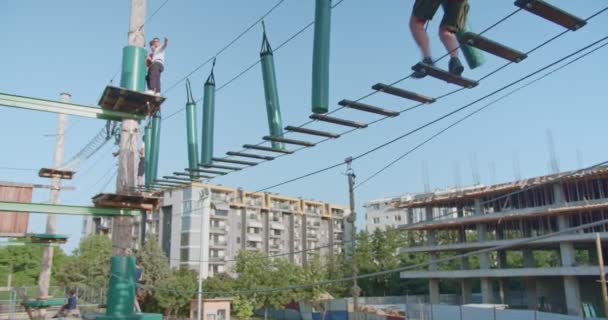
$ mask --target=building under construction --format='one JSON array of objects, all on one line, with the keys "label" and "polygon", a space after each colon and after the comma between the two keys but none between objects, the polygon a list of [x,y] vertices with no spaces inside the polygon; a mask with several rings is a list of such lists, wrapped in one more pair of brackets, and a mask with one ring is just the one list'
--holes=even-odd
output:
[{"label": "building under construction", "polygon": [[[385,211],[403,215],[400,227],[407,233],[410,245],[401,249],[402,254],[427,254],[429,261],[451,256],[458,257],[455,261],[432,262],[427,268],[402,272],[401,277],[405,279],[428,279],[430,301],[434,304],[441,303],[441,293],[446,283],[459,284],[462,304],[472,303],[473,291],[480,291],[481,303],[496,303],[537,310],[577,315],[603,313],[596,241],[597,232],[604,243],[608,238],[605,224],[532,241],[522,240],[552,233],[603,220],[608,218],[608,167],[597,167],[586,171],[568,172],[490,186],[481,186],[385,199]],[[460,256],[464,253],[493,248],[504,245],[503,250],[492,250],[466,257]],[[520,293],[513,296],[514,287]]]}]

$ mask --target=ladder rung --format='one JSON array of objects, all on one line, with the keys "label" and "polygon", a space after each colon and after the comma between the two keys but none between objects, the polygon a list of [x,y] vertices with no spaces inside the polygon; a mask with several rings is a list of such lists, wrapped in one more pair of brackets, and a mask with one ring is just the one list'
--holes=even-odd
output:
[{"label": "ladder rung", "polygon": [[270,141],[284,143],[289,144],[298,145],[306,147],[311,147],[315,146],[315,143],[313,143],[305,141],[298,140],[285,138],[283,137],[269,136],[264,136],[263,139],[267,141]]},{"label": "ladder rung", "polygon": [[513,4],[523,9],[536,15],[560,25],[573,31],[575,31],[586,25],[586,21],[544,1],[538,0],[516,0]]},{"label": "ladder rung", "polygon": [[[176,176],[184,176],[189,177],[193,175],[190,173],[186,173],[174,172],[173,174]],[[195,177],[199,179],[208,179],[212,178],[212,176],[208,176],[197,174]]]},{"label": "ladder rung", "polygon": [[244,165],[250,166],[254,166],[258,164],[256,162],[252,162],[239,160],[228,159],[220,158],[212,158],[212,161],[215,162],[219,162]]},{"label": "ladder rung", "polygon": [[476,34],[472,32],[466,32],[459,39],[460,43],[475,47],[489,53],[513,62],[518,63],[527,58],[527,55],[524,53],[489,39],[481,35]]},{"label": "ladder rung", "polygon": [[381,91],[389,94],[419,102],[428,104],[432,103],[436,101],[436,99],[432,98],[399,88],[381,83],[378,83],[372,86],[373,90]]},{"label": "ladder rung", "polygon": [[378,114],[388,117],[395,117],[399,115],[399,112],[378,107],[345,99],[339,102],[338,104],[345,107],[362,111],[367,112]]},{"label": "ladder rung", "polygon": [[288,126],[284,128],[288,131],[295,132],[305,134],[320,136],[330,138],[339,138],[340,136],[339,134],[335,134],[330,132],[316,130],[299,127],[292,126]]},{"label": "ladder rung", "polygon": [[174,184],[179,184],[177,185],[185,184],[190,182],[192,181],[189,181],[185,183],[182,181],[174,181],[166,179],[158,179],[154,181],[155,183],[159,182],[157,183]]},{"label": "ladder rung", "polygon": [[193,169],[187,168],[184,170],[191,172],[205,173],[221,175],[225,175],[227,173],[225,172],[217,171],[201,169]]},{"label": "ladder rung", "polygon": [[313,114],[309,116],[310,119],[327,122],[340,125],[352,127],[357,128],[366,128],[367,124],[359,122],[348,120],[333,117],[314,114]]},{"label": "ladder rung", "polygon": [[274,160],[274,157],[270,156],[253,154],[240,152],[229,151],[229,152],[225,153],[230,156],[234,156],[250,158],[255,159],[265,160],[269,161]]},{"label": "ladder rung", "polygon": [[237,171],[243,169],[239,167],[227,166],[211,164],[202,164],[201,166],[205,168],[220,169],[224,170],[228,170]]},{"label": "ladder rung", "polygon": [[472,88],[478,85],[478,82],[459,76],[452,74],[449,72],[436,67],[432,66],[420,62],[411,68],[414,71],[425,74],[438,79],[443,80],[447,82],[467,88]]},{"label": "ladder rung", "polygon": [[275,148],[263,146],[253,145],[249,144],[245,144],[244,146],[243,144],[243,148],[256,150],[274,152],[286,154],[291,154],[294,152],[288,150]]}]

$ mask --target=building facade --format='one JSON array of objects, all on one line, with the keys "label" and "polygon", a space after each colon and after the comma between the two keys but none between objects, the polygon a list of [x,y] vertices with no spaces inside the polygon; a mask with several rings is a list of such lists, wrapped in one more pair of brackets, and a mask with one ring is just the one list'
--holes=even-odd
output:
[{"label": "building facade", "polygon": [[[220,273],[231,273],[235,264],[234,260],[240,250],[260,251],[268,255],[275,255],[303,265],[311,256],[318,254],[324,256],[342,253],[352,226],[346,220],[350,212],[347,207],[328,203],[267,193],[257,193],[215,185],[194,183],[182,188],[169,189],[163,192],[160,210],[134,219],[133,239],[139,244],[144,234],[157,234],[162,249],[169,258],[172,267],[186,266],[202,273],[205,277]],[[103,218],[85,219],[83,233],[111,233],[111,219]]]},{"label": "building facade", "polygon": [[[608,167],[601,168],[575,173],[563,173],[496,185],[435,192],[384,201],[385,212],[401,212],[403,223],[400,227],[407,235],[410,245],[400,250],[403,254],[425,254],[430,262],[449,256],[457,258],[456,262],[431,263],[425,270],[408,270],[401,273],[403,279],[428,279],[430,303],[439,304],[441,287],[448,282],[459,284],[462,303],[472,303],[473,288],[481,293],[481,303],[497,303],[543,311],[582,315],[586,309],[593,308],[597,314],[603,314],[599,276],[598,258],[595,240],[598,233],[603,244],[608,240],[607,228],[605,224],[569,232],[565,232],[571,228],[608,219]],[[513,287],[519,287],[519,299],[513,299]],[[548,237],[537,240],[525,240],[544,235]],[[462,257],[466,253],[475,253],[470,256]],[[564,233],[550,235],[560,231]]]}]

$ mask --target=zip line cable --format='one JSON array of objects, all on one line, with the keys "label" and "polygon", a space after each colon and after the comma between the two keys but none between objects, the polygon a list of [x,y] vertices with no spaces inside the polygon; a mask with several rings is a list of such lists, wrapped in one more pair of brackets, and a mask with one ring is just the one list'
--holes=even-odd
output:
[{"label": "zip line cable", "polygon": [[[366,156],[394,143],[404,138],[430,126],[478,103],[527,79],[567,59],[607,39],[608,39],[608,35],[588,45],[539,69],[496,90],[463,106],[429,122],[410,131],[371,149],[354,157],[353,160],[356,160]],[[343,165],[343,161],[332,165],[282,182],[261,189],[255,192],[261,192],[299,180],[330,170]]]},{"label": "zip line cable", "polygon": [[[219,50],[216,54],[206,60],[195,68],[189,73],[185,76],[176,82],[163,92],[163,95],[165,95],[172,90],[178,85],[184,81],[190,76],[199,70],[203,67],[211,62],[228,49],[235,43],[262,21],[276,9],[287,0],[280,0],[263,15],[238,35],[226,45]],[[165,120],[173,116],[172,114],[164,118]]]},{"label": "zip line cable", "polygon": [[0,166],[0,170],[17,171],[38,171],[37,169],[29,168],[12,167],[4,166]]},{"label": "zip line cable", "polygon": [[534,80],[515,89],[480,108],[479,108],[453,123],[435,134],[389,163],[355,186],[355,189],[366,183],[398,162],[424,145],[433,140],[450,129],[454,127],[476,114],[482,111],[500,101],[533,84],[574,63],[594,52],[608,45],[608,42],[600,46],[553,70]]},{"label": "zip line cable", "polygon": [[[181,293],[186,293],[208,295],[227,295],[249,294],[279,292],[328,285],[345,282],[350,282],[355,279],[365,279],[422,268],[435,264],[457,260],[495,251],[503,250],[546,239],[552,238],[561,235],[608,224],[608,219],[598,221],[589,223],[542,235],[511,241],[507,244],[492,247],[468,252],[463,254],[435,259],[433,261],[429,261],[407,266],[380,271],[366,274],[362,274],[355,277],[346,277],[342,278],[295,285],[283,287],[256,289],[225,291],[212,291],[204,292],[181,290],[169,288],[161,288],[156,286],[146,285],[142,287],[155,291],[163,291]],[[129,282],[130,280],[118,275],[112,273],[111,276],[123,281]]]}]

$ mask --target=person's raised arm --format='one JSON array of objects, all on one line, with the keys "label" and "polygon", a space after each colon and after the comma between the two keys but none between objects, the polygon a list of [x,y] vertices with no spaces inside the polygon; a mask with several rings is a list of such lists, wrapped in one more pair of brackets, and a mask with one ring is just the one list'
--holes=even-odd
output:
[{"label": "person's raised arm", "polygon": [[166,36],[164,39],[164,43],[162,49],[163,47],[163,50],[167,47],[168,43],[168,39]]}]

